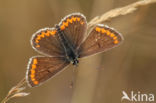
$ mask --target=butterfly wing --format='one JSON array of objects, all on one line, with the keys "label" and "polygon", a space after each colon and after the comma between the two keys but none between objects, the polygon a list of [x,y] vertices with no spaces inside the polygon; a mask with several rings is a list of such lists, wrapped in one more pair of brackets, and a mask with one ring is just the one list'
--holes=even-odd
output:
[{"label": "butterfly wing", "polygon": [[123,40],[123,39],[122,35],[115,30],[111,28],[110,28],[107,26],[100,24],[98,25],[96,25],[92,30],[87,38],[82,44],[79,49],[79,53],[80,57],[79,55],[80,58],[83,57],[91,55],[97,53],[103,52],[115,47],[119,45]]},{"label": "butterfly wing", "polygon": [[64,69],[68,64],[69,66],[69,64],[68,60],[67,62],[65,58],[61,57],[32,57],[29,62],[27,69],[26,77],[27,83],[28,83],[30,87],[34,87],[39,85],[50,78],[54,76]]},{"label": "butterfly wing", "polygon": [[72,43],[72,45],[74,48],[75,49],[79,48],[80,44],[81,44],[84,37],[84,35],[86,32],[87,26],[87,22],[85,16],[81,15],[83,14],[78,13],[74,13],[72,14],[67,16],[63,19],[62,20],[59,24],[60,28],[60,29],[63,33],[64,35],[68,40],[71,45]]},{"label": "butterfly wing", "polygon": [[58,33],[56,30],[57,29],[51,28],[44,28],[46,29],[42,29],[36,32],[32,37],[31,42],[32,46],[34,49],[42,54],[47,55],[59,57],[57,56],[64,56],[65,52],[64,53],[64,49],[59,40]]}]

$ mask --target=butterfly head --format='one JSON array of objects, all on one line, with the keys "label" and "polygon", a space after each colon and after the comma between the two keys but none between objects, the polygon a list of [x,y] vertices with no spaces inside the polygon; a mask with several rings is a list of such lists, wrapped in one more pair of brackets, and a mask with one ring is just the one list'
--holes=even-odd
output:
[{"label": "butterfly head", "polygon": [[78,59],[74,59],[72,62],[72,64],[77,66],[79,62]]}]

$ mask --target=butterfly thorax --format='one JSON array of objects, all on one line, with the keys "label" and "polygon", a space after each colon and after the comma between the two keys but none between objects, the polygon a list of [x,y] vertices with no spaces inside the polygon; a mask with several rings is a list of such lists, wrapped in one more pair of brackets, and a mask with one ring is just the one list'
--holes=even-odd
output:
[{"label": "butterfly thorax", "polygon": [[78,54],[71,42],[66,38],[68,37],[65,37],[64,32],[60,30],[60,28],[57,24],[56,27],[58,34],[60,40],[63,47],[65,51],[66,58],[68,61],[73,63],[73,65],[77,65],[79,63],[78,58]]}]

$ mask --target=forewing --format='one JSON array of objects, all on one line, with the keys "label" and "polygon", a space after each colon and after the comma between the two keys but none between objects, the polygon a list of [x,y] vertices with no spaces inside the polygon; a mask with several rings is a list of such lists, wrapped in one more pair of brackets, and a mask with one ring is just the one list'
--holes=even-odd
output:
[{"label": "forewing", "polygon": [[80,58],[83,57],[98,53],[106,51],[119,45],[123,40],[123,39],[122,35],[115,30],[107,26],[100,24],[98,25],[96,25],[92,30],[87,38],[82,44],[79,49],[79,56]]},{"label": "forewing", "polygon": [[72,43],[72,45],[75,49],[79,48],[80,44],[81,44],[83,39],[84,39],[84,36],[86,32],[87,26],[87,22],[85,16],[81,15],[83,14],[78,13],[74,13],[72,14],[67,16],[63,19],[62,20],[59,25],[60,27],[60,29],[68,40],[71,45]]},{"label": "forewing", "polygon": [[27,83],[28,83],[30,87],[34,87],[39,85],[41,84],[50,78],[54,76],[64,69],[69,63],[69,62],[65,60],[67,59],[60,57],[32,57],[29,62],[27,69],[26,77]]},{"label": "forewing", "polygon": [[37,51],[45,55],[56,56],[56,57],[60,56],[64,56],[64,50],[59,40],[58,35],[58,31],[57,33],[56,29],[52,28],[44,28],[46,29],[41,29],[35,33],[32,37],[31,42],[33,48]]}]

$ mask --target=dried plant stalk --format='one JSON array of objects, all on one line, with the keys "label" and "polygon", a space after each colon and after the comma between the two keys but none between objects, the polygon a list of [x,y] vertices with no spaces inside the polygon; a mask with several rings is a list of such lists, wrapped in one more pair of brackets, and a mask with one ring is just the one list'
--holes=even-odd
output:
[{"label": "dried plant stalk", "polygon": [[126,6],[119,8],[114,9],[109,11],[105,13],[100,16],[97,16],[91,20],[88,24],[88,28],[90,28],[95,25],[106,21],[119,16],[121,15],[125,15],[133,12],[136,10],[137,10],[138,7],[149,4],[154,3],[156,3],[156,0],[143,0],[136,2]]},{"label": "dried plant stalk", "polygon": [[[90,29],[91,27],[95,25],[106,21],[119,16],[121,15],[125,15],[133,12],[140,6],[147,5],[147,4],[156,3],[156,0],[141,0],[143,1],[139,1],[124,7],[114,9],[107,12],[100,16],[97,16],[91,20],[88,24],[88,28]],[[21,97],[29,95],[29,93],[21,92],[26,88],[22,86],[26,83],[25,77],[24,79],[23,79],[15,86],[11,88],[7,95],[2,101],[1,103],[5,103],[12,98],[17,97]]]},{"label": "dried plant stalk", "polygon": [[7,95],[2,101],[1,103],[5,103],[12,98],[19,97],[21,97],[29,95],[29,93],[21,92],[26,88],[22,86],[26,83],[26,79],[25,78],[23,79],[15,86],[11,88]]}]

